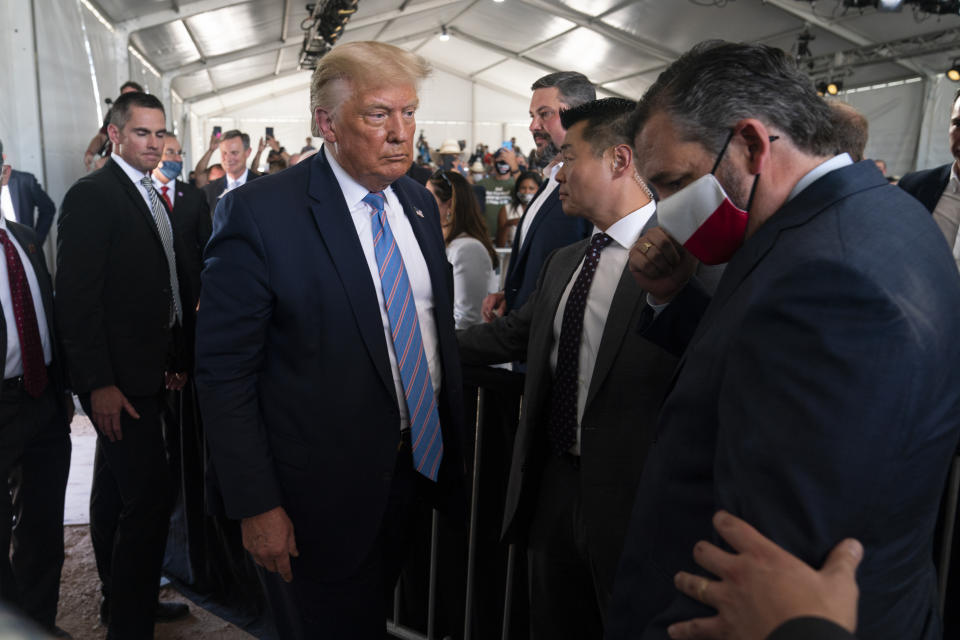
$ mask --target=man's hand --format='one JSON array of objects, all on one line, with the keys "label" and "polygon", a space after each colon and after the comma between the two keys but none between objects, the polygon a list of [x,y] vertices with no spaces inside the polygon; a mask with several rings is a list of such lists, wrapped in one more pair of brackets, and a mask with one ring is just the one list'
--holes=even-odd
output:
[{"label": "man's hand", "polygon": [[274,151],[279,152],[280,144],[278,140],[271,136],[266,137],[266,142],[270,147]]},{"label": "man's hand", "polygon": [[220,136],[212,132],[208,148],[207,150],[211,152],[215,150],[219,147],[220,140]]},{"label": "man's hand", "polygon": [[242,519],[241,526],[243,547],[253,556],[255,562],[270,572],[279,572],[284,581],[291,582],[293,578],[290,563],[290,556],[298,557],[299,553],[296,547],[293,525],[283,508],[277,507],[259,515]]},{"label": "man's hand", "polygon": [[260,137],[258,143],[258,147],[257,154],[259,155],[264,150],[267,145],[267,143],[263,137]]},{"label": "man's hand", "polygon": [[680,571],[675,577],[675,585],[685,594],[717,610],[718,615],[674,624],[667,630],[672,639],[719,639],[763,640],[780,625],[793,618],[810,616],[828,619],[854,633],[856,626],[858,591],[855,574],[863,554],[862,544],[852,539],[844,540],[832,550],[821,570],[817,571],[763,536],[743,520],[722,511],[714,515],[714,525],[718,532],[739,554],[728,553],[705,541],[698,542],[694,549],[694,558],[699,565],[720,578],[718,582]]},{"label": "man's hand", "polygon": [[506,304],[505,297],[505,293],[501,291],[487,295],[484,299],[482,305],[482,316],[485,322],[490,322],[504,315]]},{"label": "man's hand", "polygon": [[187,381],[187,373],[183,372],[175,373],[165,372],[165,383],[166,389],[176,391],[181,390]]},{"label": "man's hand", "polygon": [[657,304],[669,302],[687,283],[692,276],[697,266],[696,259],[659,227],[653,227],[641,236],[630,250],[629,265],[632,275],[640,287],[649,293]]},{"label": "man's hand", "polygon": [[133,406],[116,386],[111,385],[94,390],[91,394],[91,400],[92,420],[99,430],[112,442],[122,440],[121,419],[121,411],[126,411],[133,419],[139,419],[140,416]]}]

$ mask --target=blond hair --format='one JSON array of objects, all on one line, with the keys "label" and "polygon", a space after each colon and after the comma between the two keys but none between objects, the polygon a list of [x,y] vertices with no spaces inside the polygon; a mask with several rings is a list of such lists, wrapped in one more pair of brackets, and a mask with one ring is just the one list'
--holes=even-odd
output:
[{"label": "blond hair", "polygon": [[310,105],[313,135],[321,136],[315,115],[318,107],[334,114],[350,94],[350,90],[355,91],[397,84],[409,84],[418,87],[421,80],[430,74],[431,68],[425,59],[404,49],[384,43],[372,41],[360,41],[338,45],[319,60],[311,80],[310,95]]}]

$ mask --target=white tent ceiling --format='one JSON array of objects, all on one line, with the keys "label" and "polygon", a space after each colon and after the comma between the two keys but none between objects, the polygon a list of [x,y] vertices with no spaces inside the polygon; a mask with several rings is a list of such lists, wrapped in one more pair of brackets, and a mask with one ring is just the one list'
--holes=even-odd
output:
[{"label": "white tent ceiling", "polygon": [[[909,7],[895,13],[844,8],[841,0],[633,0],[361,0],[340,41],[370,39],[391,42],[418,52],[445,72],[515,96],[528,96],[530,83],[545,72],[571,68],[587,74],[605,93],[637,97],[669,62],[697,42],[710,38],[761,42],[795,50],[798,37],[805,29],[814,37],[809,47],[823,75],[841,76],[848,88],[942,73],[960,52],[960,17],[919,14]],[[168,81],[176,94],[200,113],[223,108],[226,102],[249,100],[245,88],[278,78],[304,86],[309,73],[296,71],[304,20],[308,14],[303,0],[251,0],[244,2],[224,0],[88,0],[111,22],[129,36],[130,44]],[[857,51],[883,43],[899,43],[896,48],[870,50],[871,57],[853,68],[845,65]],[[905,38],[915,38],[914,46],[901,58]],[[443,43],[436,37],[445,26],[451,38]]]}]

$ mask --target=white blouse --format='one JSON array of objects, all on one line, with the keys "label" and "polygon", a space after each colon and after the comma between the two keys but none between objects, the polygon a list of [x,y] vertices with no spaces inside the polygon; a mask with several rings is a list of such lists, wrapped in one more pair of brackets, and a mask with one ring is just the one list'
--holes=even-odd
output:
[{"label": "white blouse", "polygon": [[495,280],[490,256],[482,243],[478,240],[465,234],[462,234],[449,242],[446,248],[447,257],[453,268],[454,286],[454,310],[455,328],[458,330],[482,323],[481,307],[485,296],[494,289],[491,285]]}]

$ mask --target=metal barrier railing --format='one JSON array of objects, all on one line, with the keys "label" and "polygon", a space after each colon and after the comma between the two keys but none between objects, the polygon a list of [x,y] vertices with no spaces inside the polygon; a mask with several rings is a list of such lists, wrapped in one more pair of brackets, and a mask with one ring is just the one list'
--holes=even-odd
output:
[{"label": "metal barrier railing", "polygon": [[[484,425],[486,419],[487,391],[521,398],[524,379],[523,374],[501,369],[465,365],[463,369],[464,387],[469,389],[477,386],[477,408],[474,423],[473,462],[470,487],[471,491],[468,527],[466,581],[465,588],[465,605],[463,619],[463,640],[472,640],[477,568],[478,528]],[[395,586],[392,619],[387,621],[386,630],[390,636],[404,640],[436,640],[439,516],[437,511],[433,509],[431,522],[426,633],[403,625],[401,620],[402,580]],[[511,543],[507,551],[506,586],[504,590],[503,617],[501,640],[508,640],[512,610],[513,579],[516,549]]]}]

